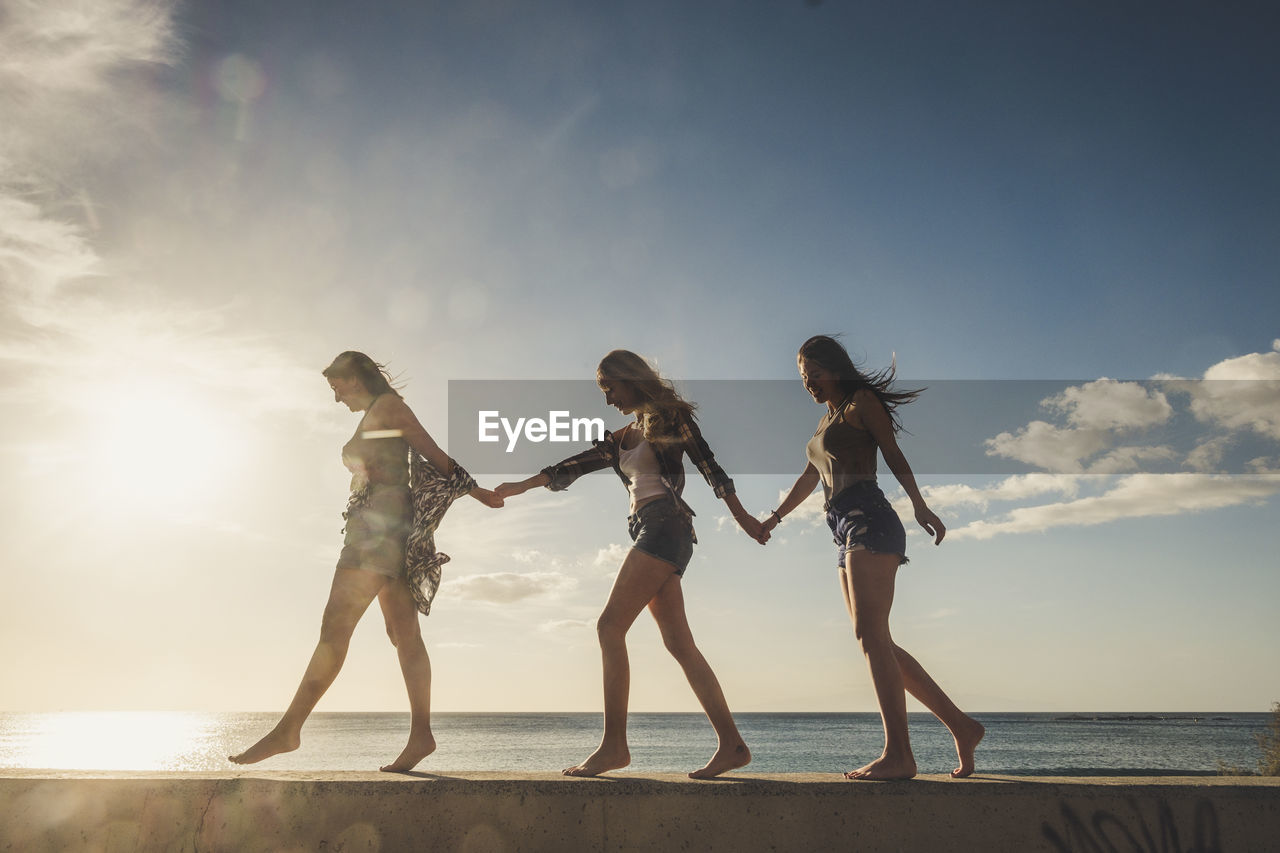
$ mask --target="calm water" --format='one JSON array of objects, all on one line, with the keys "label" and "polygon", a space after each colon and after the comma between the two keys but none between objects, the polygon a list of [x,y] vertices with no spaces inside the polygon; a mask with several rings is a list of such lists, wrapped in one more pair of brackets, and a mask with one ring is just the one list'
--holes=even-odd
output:
[{"label": "calm water", "polygon": [[[1147,715],[993,713],[976,715],[989,730],[978,756],[978,771],[1003,774],[1104,775],[1216,772],[1219,761],[1253,769],[1260,754],[1254,735],[1266,728],[1270,713],[1151,714]],[[64,712],[36,714],[0,713],[0,768],[199,771],[236,769],[224,757],[248,746],[275,724],[276,714],[239,713]],[[418,770],[555,771],[585,758],[599,740],[601,717],[595,713],[437,713],[433,719],[439,748]],[[842,772],[877,756],[882,740],[879,717],[873,713],[743,713],[735,716],[755,757],[751,769],[758,772]],[[408,714],[318,713],[306,724],[301,750],[267,760],[260,768],[277,770],[371,770],[395,757],[408,733]],[[632,713],[629,726],[634,772],[684,772],[700,766],[715,748],[714,733],[700,713]],[[930,716],[912,714],[912,739],[922,773],[944,773],[954,766],[954,751],[945,729]]]}]

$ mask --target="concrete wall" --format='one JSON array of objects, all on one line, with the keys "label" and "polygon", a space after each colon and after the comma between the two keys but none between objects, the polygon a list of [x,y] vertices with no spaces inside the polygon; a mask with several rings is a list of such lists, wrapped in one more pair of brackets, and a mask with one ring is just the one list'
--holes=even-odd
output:
[{"label": "concrete wall", "polygon": [[985,777],[959,781],[934,776],[896,783],[853,783],[818,774],[737,775],[721,781],[692,782],[676,776],[621,774],[591,781],[544,774],[447,773],[400,776],[372,773],[331,773],[107,774],[9,770],[0,779],[0,851],[318,851],[576,851],[580,850],[869,851],[1136,851],[1146,853],[1247,853],[1280,849],[1280,779],[1185,777],[1101,779]]}]

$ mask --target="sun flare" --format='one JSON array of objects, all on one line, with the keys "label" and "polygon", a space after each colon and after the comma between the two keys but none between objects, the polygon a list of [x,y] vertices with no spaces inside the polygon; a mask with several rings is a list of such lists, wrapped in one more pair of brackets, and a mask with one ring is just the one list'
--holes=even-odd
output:
[{"label": "sun flare", "polygon": [[80,448],[88,487],[86,496],[99,508],[188,512],[207,506],[214,497],[233,485],[244,458],[244,430],[213,396],[182,388],[181,383],[131,379],[95,389],[88,401],[87,428]]}]

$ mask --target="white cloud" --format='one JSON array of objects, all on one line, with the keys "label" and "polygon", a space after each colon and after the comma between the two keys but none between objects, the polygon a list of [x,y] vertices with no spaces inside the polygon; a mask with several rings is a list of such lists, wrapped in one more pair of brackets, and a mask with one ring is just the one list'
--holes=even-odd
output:
[{"label": "white cloud", "polygon": [[1253,353],[1219,362],[1205,371],[1204,381],[1190,382],[1171,380],[1167,383],[1171,389],[1189,394],[1191,411],[1199,421],[1231,430],[1251,431],[1268,438],[1280,440],[1280,339],[1276,339],[1269,353]]},{"label": "white cloud", "polygon": [[466,600],[505,604],[539,596],[570,590],[576,587],[577,581],[573,578],[558,572],[535,572],[525,573],[499,572],[490,574],[474,575],[455,579],[447,582],[442,586],[442,591],[450,596]]},{"label": "white cloud", "polygon": [[[826,515],[824,507],[825,499],[824,491],[820,488],[812,493],[798,506],[791,511],[784,520],[784,524],[799,524],[809,526],[826,525]],[[777,503],[779,506],[789,493],[789,489],[779,491]]]},{"label": "white cloud", "polygon": [[160,0],[67,0],[57,3],[6,3],[4,25],[0,32],[0,84],[21,90],[45,92],[96,93],[108,85],[110,75],[128,64],[168,62],[174,58],[175,44],[171,14],[173,3]]},{"label": "white cloud", "polygon": [[[973,506],[985,509],[990,503],[1016,501],[1048,494],[1074,496],[1078,491],[1083,476],[1079,475],[1034,472],[1028,474],[1011,476],[988,488],[977,488],[963,484],[951,484],[921,487],[921,492],[929,506],[935,510],[957,507]],[[900,513],[905,510],[909,515],[911,508],[910,499],[904,495],[894,504]]]},{"label": "white cloud", "polygon": [[1062,428],[1041,420],[1035,420],[1013,433],[1003,432],[985,442],[988,455],[1004,457],[1027,463],[1051,472],[1062,473],[1081,473],[1085,470],[1082,461],[1106,449],[1113,440],[1113,434],[1108,430]]},{"label": "white cloud", "polygon": [[1167,395],[1187,396],[1190,411],[1199,422],[1230,431],[1248,431],[1280,440],[1280,338],[1269,353],[1254,353],[1221,362],[1207,369],[1204,380],[1190,380],[1164,375],[1154,377],[1163,390],[1150,389],[1140,383],[1103,379],[1068,388],[1041,401],[1041,407],[1065,415],[1067,426],[1036,419],[1016,430],[1003,432],[985,441],[987,454],[1024,462],[1050,472],[1108,474],[1139,472],[1150,463],[1175,463],[1185,451],[1184,466],[1204,473],[1221,464],[1230,442],[1227,436],[1203,436],[1189,452],[1164,444],[1133,443],[1117,446],[1122,439],[1141,439],[1140,432],[1169,423],[1175,411]]},{"label": "white cloud", "polygon": [[1200,442],[1187,456],[1185,460],[1185,465],[1195,471],[1206,473],[1213,471],[1220,463],[1226,451],[1234,441],[1230,436],[1216,436]]},{"label": "white cloud", "polygon": [[[1265,500],[1280,491],[1280,479],[1273,475],[1280,458],[1258,457],[1245,465],[1255,476],[1210,475],[1237,439],[1230,433],[1245,430],[1280,439],[1280,340],[1276,340],[1271,353],[1256,353],[1223,361],[1206,370],[1204,381],[1157,375],[1163,391],[1147,390],[1142,384],[1100,380],[1072,387],[1041,402],[1043,407],[1065,414],[1069,427],[1036,420],[1015,431],[1003,432],[986,442],[988,454],[1019,460],[1057,473],[1011,477],[986,490],[960,484],[924,488],[921,493],[935,510],[958,507],[987,508],[991,503],[1061,493],[1067,500],[1016,508],[1000,517],[975,521],[950,531],[953,538],[983,539],[1006,533],[1037,532],[1063,526],[1089,526],[1127,518],[1177,515]],[[1232,432],[1198,437],[1192,450],[1185,452],[1165,444],[1115,446],[1122,437],[1167,423],[1175,413],[1166,393],[1189,398],[1189,409],[1198,420]],[[1085,475],[1128,475],[1104,482],[1106,491],[1084,497],[1077,496]],[[1179,461],[1197,473],[1138,473],[1149,463]],[[907,515],[912,509],[904,497],[895,507]]]},{"label": "white cloud", "polygon": [[0,16],[0,95],[5,109],[0,135],[0,290],[8,308],[0,333],[0,360],[20,367],[21,380],[3,389],[6,403],[46,397],[49,387],[59,387],[66,405],[75,406],[84,391],[136,377],[141,385],[177,382],[185,387],[232,394],[245,413],[287,410],[305,413],[309,420],[326,404],[315,366],[299,366],[274,343],[226,333],[228,309],[211,310],[176,301],[155,287],[109,274],[129,264],[103,257],[94,243],[97,218],[83,182],[126,158],[136,157],[140,146],[158,137],[153,126],[170,118],[172,103],[147,76],[157,64],[172,62],[180,52],[169,0],[68,0],[56,3],[6,3]]},{"label": "white cloud", "polygon": [[40,310],[46,297],[61,283],[93,274],[99,266],[99,259],[75,226],[47,218],[36,205],[21,198],[0,195],[0,282],[12,297],[17,297],[17,309],[34,325],[44,325],[53,318],[45,311]]},{"label": "white cloud", "polygon": [[537,631],[544,633],[571,633],[583,631],[594,626],[596,618],[588,619],[566,619],[549,621],[539,624]]},{"label": "white cloud", "polygon": [[1069,423],[1078,428],[1104,430],[1145,428],[1166,422],[1172,414],[1172,408],[1162,392],[1148,389],[1137,383],[1111,380],[1104,378],[1078,386],[1069,387],[1061,393],[1042,401],[1043,406],[1066,413]]},{"label": "white cloud", "polygon": [[620,566],[630,549],[629,547],[617,543],[613,543],[605,548],[599,549],[591,564],[597,567],[606,567],[613,568]]},{"label": "white cloud", "polygon": [[1174,461],[1180,455],[1168,446],[1126,446],[1113,449],[1090,463],[1087,468],[1088,474],[1113,474],[1139,472],[1142,462],[1163,461]]},{"label": "white cloud", "polygon": [[1090,526],[1128,518],[1163,516],[1202,511],[1262,501],[1280,492],[1280,475],[1235,476],[1175,473],[1171,474],[1135,474],[1122,477],[1106,493],[1063,502],[1015,509],[999,519],[976,521],[950,532],[949,537],[957,539],[986,539],[1000,534],[1038,532],[1064,526]]},{"label": "white cloud", "polygon": [[4,131],[0,135],[0,264],[0,283],[11,296],[20,296],[19,311],[33,311],[39,325],[41,300],[60,284],[95,271],[99,260],[78,226],[47,213],[48,208],[86,207],[82,189],[67,186],[66,174],[77,174],[86,158],[110,156],[144,119],[151,101],[129,73],[173,59],[177,49],[170,17],[171,3],[136,0],[73,0],[59,3],[7,3],[0,15],[0,93],[4,100]]}]

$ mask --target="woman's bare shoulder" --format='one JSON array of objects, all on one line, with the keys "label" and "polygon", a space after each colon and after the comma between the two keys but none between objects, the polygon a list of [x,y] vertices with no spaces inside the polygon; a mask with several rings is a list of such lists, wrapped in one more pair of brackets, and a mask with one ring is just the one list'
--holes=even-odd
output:
[{"label": "woman's bare shoulder", "polygon": [[384,393],[375,399],[368,412],[367,423],[381,427],[404,426],[417,420],[408,405],[399,395],[391,393]]},{"label": "woman's bare shoulder", "polygon": [[842,417],[845,422],[851,426],[863,429],[866,428],[862,415],[869,415],[874,418],[878,410],[883,411],[883,405],[874,392],[868,388],[860,388],[852,395],[849,405],[845,407]]}]

